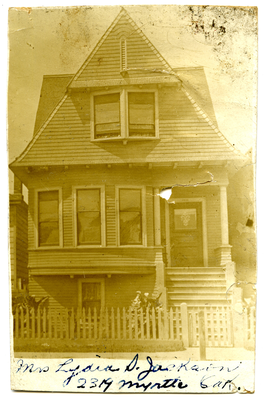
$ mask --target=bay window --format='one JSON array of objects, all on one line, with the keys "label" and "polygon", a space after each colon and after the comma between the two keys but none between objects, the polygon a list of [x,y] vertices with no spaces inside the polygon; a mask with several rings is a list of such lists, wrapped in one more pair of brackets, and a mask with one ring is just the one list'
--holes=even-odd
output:
[{"label": "bay window", "polygon": [[117,188],[117,197],[118,207],[117,211],[118,219],[118,229],[119,245],[145,245],[145,212],[143,190],[142,188]]},{"label": "bay window", "polygon": [[61,193],[60,189],[53,189],[49,190],[41,191],[36,191],[36,207],[35,205],[36,213],[36,247],[62,246],[62,231],[61,224],[62,226],[61,213]]},{"label": "bay window", "polygon": [[103,188],[75,188],[75,215],[76,245],[80,246],[85,245],[104,245],[104,194]]},{"label": "bay window", "polygon": [[158,138],[158,118],[157,91],[144,89],[143,90],[127,89],[122,89],[114,92],[94,93],[91,96],[91,105],[92,103],[91,116],[92,140],[97,140],[120,139],[126,140],[135,139],[151,139]]}]

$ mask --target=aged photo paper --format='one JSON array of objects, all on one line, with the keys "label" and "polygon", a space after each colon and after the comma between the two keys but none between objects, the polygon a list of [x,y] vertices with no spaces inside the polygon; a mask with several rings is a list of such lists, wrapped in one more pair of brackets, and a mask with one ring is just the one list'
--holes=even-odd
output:
[{"label": "aged photo paper", "polygon": [[21,391],[113,393],[254,393],[254,377],[256,324],[256,278],[257,274],[255,193],[257,78],[257,7],[161,5],[10,8],[8,14],[9,50],[8,105],[9,208],[11,373],[11,389]]}]

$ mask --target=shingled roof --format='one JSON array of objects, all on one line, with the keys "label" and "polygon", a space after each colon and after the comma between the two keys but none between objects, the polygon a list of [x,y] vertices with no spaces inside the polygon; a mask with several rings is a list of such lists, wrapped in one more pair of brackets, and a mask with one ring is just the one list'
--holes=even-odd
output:
[{"label": "shingled roof", "polygon": [[[229,160],[241,157],[218,129],[207,82],[203,68],[179,68],[173,70],[123,9],[100,40],[83,65],[75,75],[64,75],[44,76],[39,105],[36,120],[33,139],[19,157],[12,163],[10,167],[30,166],[68,165],[142,162],[168,162],[218,160]],[[176,100],[177,119],[169,115],[169,107],[162,89],[159,104],[160,121],[159,126],[159,140],[153,141],[130,142],[125,146],[120,142],[92,142],[90,136],[90,116],[89,95],[84,89],[91,87],[106,86],[106,81],[121,86],[133,83],[135,79],[150,83],[170,82],[174,84],[178,83],[180,88]],[[120,71],[120,36],[128,34],[128,54],[127,77],[121,76]]]}]

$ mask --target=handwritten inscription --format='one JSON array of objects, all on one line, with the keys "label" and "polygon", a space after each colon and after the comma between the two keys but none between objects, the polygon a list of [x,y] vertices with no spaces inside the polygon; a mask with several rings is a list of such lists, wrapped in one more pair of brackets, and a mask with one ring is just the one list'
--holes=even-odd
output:
[{"label": "handwritten inscription", "polygon": [[[55,369],[51,369],[48,365],[39,366],[32,363],[28,363],[21,359],[17,360],[17,374],[55,374],[59,379],[63,388],[69,388],[69,390],[79,390],[103,392],[112,391],[138,391],[140,392],[157,391],[188,392],[191,382],[191,378],[194,377],[199,391],[207,391],[211,388],[215,389],[219,389],[219,392],[230,391],[237,387],[235,381],[240,375],[241,362],[235,362],[232,367],[221,364],[211,363],[195,363],[190,360],[181,362],[177,361],[173,363],[155,363],[149,355],[143,360],[139,360],[139,356],[137,353],[129,362],[124,360],[113,360],[109,362],[97,355],[98,360],[82,365],[78,364],[72,357],[59,363]],[[194,378],[191,383],[194,384]]]}]

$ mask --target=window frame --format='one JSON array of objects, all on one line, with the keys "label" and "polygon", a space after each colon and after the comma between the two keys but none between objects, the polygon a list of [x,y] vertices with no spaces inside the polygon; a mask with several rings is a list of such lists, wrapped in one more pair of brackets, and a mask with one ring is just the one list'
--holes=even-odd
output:
[{"label": "window frame", "polygon": [[[123,248],[133,247],[138,248],[147,247],[147,241],[146,220],[146,190],[145,186],[125,185],[117,185],[119,186],[115,186],[115,199],[116,207],[115,213],[116,217],[117,237],[117,243],[118,247],[125,247]],[[136,189],[141,190],[141,203],[142,207],[141,211],[142,215],[142,244],[120,244],[120,211],[119,207],[120,199],[119,193],[120,195],[120,189]]]},{"label": "window frame", "polygon": [[[151,88],[119,87],[121,88],[107,90],[97,91],[93,91],[90,96],[91,114],[91,141],[118,141],[120,140],[125,141],[154,140],[159,139],[159,119],[158,96],[158,89],[154,88],[150,89]],[[155,136],[129,136],[129,108],[128,94],[129,92],[140,93],[154,93],[155,102],[154,107],[155,116],[154,120],[155,130]],[[114,94],[119,92],[120,96],[120,113],[121,135],[116,137],[100,138],[95,138],[95,128],[94,105],[94,97],[97,96],[110,94]]]},{"label": "window frame", "polygon": [[[80,186],[72,186],[73,200],[73,228],[74,236],[73,234],[74,242],[74,247],[81,248],[98,248],[106,246],[106,218],[105,195],[105,185],[84,185]],[[101,224],[101,244],[78,244],[77,221],[77,190],[81,190],[100,189],[100,202]]]},{"label": "window frame", "polygon": [[82,279],[78,279],[78,306],[81,311],[82,309],[82,284],[85,283],[100,283],[101,285],[101,309],[104,308],[105,308],[105,279],[103,278],[80,278]]},{"label": "window frame", "polygon": [[[60,187],[48,187],[50,188],[35,189],[35,204],[34,208],[35,212],[35,247],[42,250],[47,249],[51,249],[62,248],[63,246],[63,225],[62,204],[62,188]],[[39,193],[44,192],[51,192],[54,191],[58,191],[58,204],[59,226],[59,245],[54,245],[40,246],[39,243]]]}]

